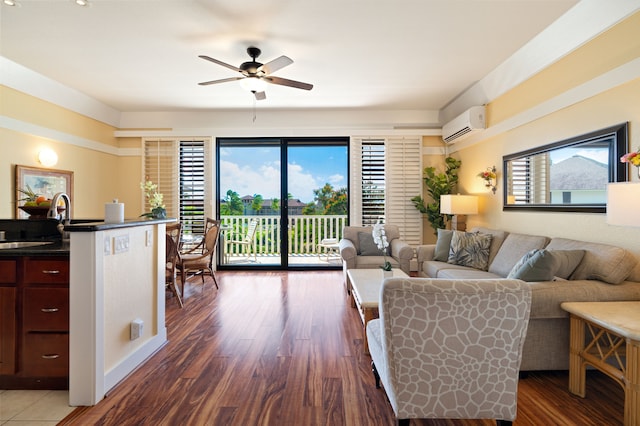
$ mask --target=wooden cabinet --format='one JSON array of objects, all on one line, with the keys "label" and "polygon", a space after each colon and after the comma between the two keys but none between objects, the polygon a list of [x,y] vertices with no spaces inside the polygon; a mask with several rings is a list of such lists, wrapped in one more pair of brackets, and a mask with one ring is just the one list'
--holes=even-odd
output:
[{"label": "wooden cabinet", "polygon": [[65,256],[57,257],[44,256],[38,257],[25,256],[10,260],[0,259],[0,329],[2,336],[0,347],[0,377],[4,389],[60,389],[68,387],[69,364],[69,258]]}]

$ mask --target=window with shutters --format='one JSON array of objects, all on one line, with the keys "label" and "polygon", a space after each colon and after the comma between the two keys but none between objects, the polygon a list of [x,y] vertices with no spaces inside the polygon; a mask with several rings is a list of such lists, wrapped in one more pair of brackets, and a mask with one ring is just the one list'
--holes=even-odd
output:
[{"label": "window with shutters", "polygon": [[[212,198],[211,192],[210,159],[209,141],[201,140],[182,140],[168,139],[166,140],[144,140],[144,163],[143,167],[145,179],[153,182],[158,185],[158,192],[163,193],[163,200],[168,216],[178,218],[183,225],[183,234],[202,234],[204,230],[204,221],[208,214],[205,200]],[[149,210],[148,203],[144,200],[144,209]]]},{"label": "window with shutters", "polygon": [[411,198],[421,193],[422,178],[421,174],[422,168],[421,138],[417,137],[398,138],[365,139],[355,138],[351,139],[351,165],[350,200],[351,224],[356,225],[369,226],[374,224],[380,219],[387,223],[397,224],[400,228],[401,238],[412,246],[422,244],[422,218],[420,212],[412,205]]}]

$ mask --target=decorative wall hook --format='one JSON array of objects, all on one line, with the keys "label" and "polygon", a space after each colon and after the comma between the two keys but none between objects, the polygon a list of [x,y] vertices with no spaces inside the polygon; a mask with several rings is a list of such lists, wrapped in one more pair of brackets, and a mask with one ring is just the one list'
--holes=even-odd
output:
[{"label": "decorative wall hook", "polygon": [[478,177],[482,178],[485,182],[485,187],[491,190],[494,195],[497,189],[497,171],[495,166],[490,167],[486,167],[488,168],[484,171],[479,173]]}]

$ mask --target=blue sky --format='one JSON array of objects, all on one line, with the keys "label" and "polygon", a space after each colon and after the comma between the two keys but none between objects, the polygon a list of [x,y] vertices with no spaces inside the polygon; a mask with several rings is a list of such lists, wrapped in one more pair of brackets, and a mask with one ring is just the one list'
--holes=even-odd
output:
[{"label": "blue sky", "polygon": [[[221,197],[230,189],[235,191],[241,196],[259,194],[266,199],[280,197],[280,162],[279,147],[269,147],[231,148],[227,147],[220,150]],[[326,183],[330,183],[336,189],[347,186],[347,147],[295,147],[289,148],[289,193],[304,202],[313,201],[313,190],[321,187]]]}]

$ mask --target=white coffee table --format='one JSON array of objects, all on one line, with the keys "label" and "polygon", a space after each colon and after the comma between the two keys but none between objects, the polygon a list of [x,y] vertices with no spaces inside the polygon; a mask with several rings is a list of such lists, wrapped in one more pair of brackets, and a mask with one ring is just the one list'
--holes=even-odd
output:
[{"label": "white coffee table", "polygon": [[[366,332],[366,326],[369,321],[379,317],[378,308],[381,288],[383,280],[386,278],[382,269],[379,268],[375,269],[349,269],[347,272],[351,287],[351,293],[352,306],[357,308],[363,323],[363,341],[365,353],[369,354]],[[408,275],[399,269],[392,269],[393,277],[398,278],[408,277]]]}]

